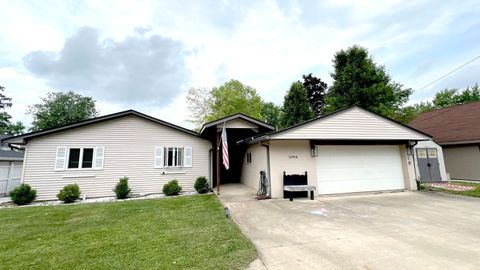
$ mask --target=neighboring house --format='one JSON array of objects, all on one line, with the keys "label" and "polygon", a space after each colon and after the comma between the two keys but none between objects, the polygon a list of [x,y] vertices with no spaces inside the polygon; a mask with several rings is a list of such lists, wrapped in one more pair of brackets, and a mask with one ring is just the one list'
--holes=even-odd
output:
[{"label": "neighboring house", "polygon": [[[21,180],[21,176],[23,164],[23,158],[24,154],[22,150],[13,149],[5,143],[1,143],[0,146],[0,196],[5,196],[16,187],[20,184]],[[0,140],[12,136],[6,135],[0,135]]]},{"label": "neighboring house", "polygon": [[[431,140],[429,135],[358,107],[351,107],[278,132],[270,125],[242,114],[237,114],[205,124],[198,133],[131,110],[92,119],[66,126],[5,139],[10,144],[24,145],[26,149],[23,181],[37,190],[39,200],[53,199],[62,187],[71,183],[77,183],[86,197],[112,196],[114,187],[120,177],[127,176],[134,194],[160,193],[164,184],[172,179],[178,179],[184,191],[193,191],[194,180],[199,176],[208,176],[212,187],[225,183],[240,182],[257,190],[261,171],[265,171],[270,183],[271,197],[283,197],[283,174],[303,174],[308,171],[308,183],[316,187],[316,194],[329,194],[397,190],[416,190],[412,148],[417,142]],[[223,155],[219,138],[224,126],[227,131],[230,169],[226,171],[222,163]]]},{"label": "neighboring house", "polygon": [[412,127],[432,135],[435,142],[442,147],[446,170],[449,174],[451,179],[468,180],[480,180],[480,102],[473,102],[465,104],[453,106],[429,112],[422,113],[409,124]]}]

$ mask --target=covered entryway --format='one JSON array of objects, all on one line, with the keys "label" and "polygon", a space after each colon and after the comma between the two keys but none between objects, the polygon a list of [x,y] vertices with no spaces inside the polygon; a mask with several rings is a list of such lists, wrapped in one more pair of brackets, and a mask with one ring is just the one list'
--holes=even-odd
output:
[{"label": "covered entryway", "polygon": [[[204,124],[199,134],[212,142],[212,153],[211,155],[212,173],[210,177],[212,187],[217,187],[217,192],[219,192],[219,184],[240,183],[242,169],[246,148],[246,144],[237,144],[237,142],[275,130],[273,126],[267,124],[261,121],[240,113]],[[226,170],[222,161],[223,160],[220,137],[224,126],[226,128],[228,143],[229,160],[230,168]]]},{"label": "covered entryway", "polygon": [[318,151],[318,156],[316,159],[317,177],[318,183],[317,189],[319,194],[331,194],[374,191],[391,190],[399,190],[405,188],[399,145],[317,145]]}]

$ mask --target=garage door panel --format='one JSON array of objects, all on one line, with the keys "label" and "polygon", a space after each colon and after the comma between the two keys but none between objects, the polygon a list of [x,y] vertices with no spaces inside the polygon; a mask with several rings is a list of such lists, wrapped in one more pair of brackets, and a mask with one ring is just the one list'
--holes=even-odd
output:
[{"label": "garage door panel", "polygon": [[404,189],[403,176],[399,149],[398,145],[330,145],[317,146],[320,154],[317,158],[317,168],[318,186],[319,194],[328,194],[371,191],[401,189]]}]

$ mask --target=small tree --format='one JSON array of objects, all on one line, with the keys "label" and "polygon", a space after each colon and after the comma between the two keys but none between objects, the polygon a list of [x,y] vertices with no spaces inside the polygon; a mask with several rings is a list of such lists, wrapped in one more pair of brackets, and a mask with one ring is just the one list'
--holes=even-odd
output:
[{"label": "small tree", "polygon": [[117,199],[124,199],[129,197],[131,190],[129,187],[128,182],[128,177],[121,177],[114,190]]},{"label": "small tree", "polygon": [[281,124],[283,128],[286,128],[313,118],[314,116],[309,103],[307,93],[303,85],[300,81],[295,81],[291,86],[284,99],[283,111],[282,113]]}]

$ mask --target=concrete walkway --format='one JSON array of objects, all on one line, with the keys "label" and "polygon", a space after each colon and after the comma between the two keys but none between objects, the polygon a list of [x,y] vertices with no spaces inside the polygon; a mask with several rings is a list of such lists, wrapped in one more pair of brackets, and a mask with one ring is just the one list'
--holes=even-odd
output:
[{"label": "concrete walkway", "polygon": [[222,186],[220,198],[225,205],[230,208],[231,214],[242,230],[254,243],[259,253],[260,259],[252,263],[251,269],[479,269],[480,239],[480,199],[440,193],[408,192],[336,197],[321,197],[314,201],[300,199],[292,202],[281,199],[259,201],[253,200],[255,191],[242,185]]}]

